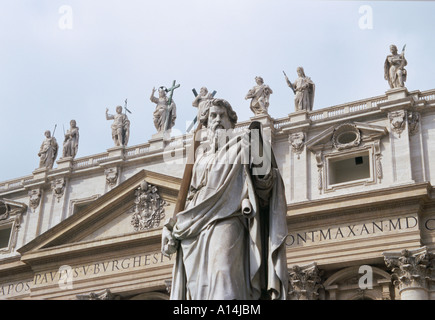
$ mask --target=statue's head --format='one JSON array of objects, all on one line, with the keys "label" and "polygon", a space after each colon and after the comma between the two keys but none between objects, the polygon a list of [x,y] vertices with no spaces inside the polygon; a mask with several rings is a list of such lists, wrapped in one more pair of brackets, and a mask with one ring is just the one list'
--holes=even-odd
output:
[{"label": "statue's head", "polygon": [[202,96],[204,96],[208,94],[208,89],[206,87],[202,87],[200,90],[201,97]]},{"label": "statue's head", "polygon": [[123,107],[121,106],[117,106],[116,108],[116,112],[119,114],[121,114],[123,109]]},{"label": "statue's head", "polygon": [[391,46],[390,44],[390,52],[394,54],[396,54],[398,50],[396,45],[392,44]]},{"label": "statue's head", "polygon": [[166,97],[166,88],[163,86],[159,88],[159,97],[163,98]]},{"label": "statue's head", "polygon": [[51,136],[51,132],[48,130],[47,129],[44,133],[44,135],[48,138],[52,137]]},{"label": "statue's head", "polygon": [[254,78],[256,79],[255,80],[258,85],[259,83],[259,85],[264,83],[264,81],[262,77],[258,76]]},{"label": "statue's head", "polygon": [[70,123],[71,127],[75,128],[76,126],[76,120],[71,120]]},{"label": "statue's head", "polygon": [[200,116],[200,121],[204,127],[208,128],[212,130],[221,129],[233,129],[237,122],[238,118],[236,112],[232,108],[230,104],[226,100],[222,99],[211,99],[206,105]]},{"label": "statue's head", "polygon": [[297,70],[297,74],[301,77],[305,77],[305,75],[303,67],[298,67]]}]

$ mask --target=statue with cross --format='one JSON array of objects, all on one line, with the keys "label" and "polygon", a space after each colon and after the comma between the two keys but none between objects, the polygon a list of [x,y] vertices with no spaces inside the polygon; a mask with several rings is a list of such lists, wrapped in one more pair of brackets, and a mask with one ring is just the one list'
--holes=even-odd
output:
[{"label": "statue with cross", "polygon": [[[168,89],[163,86],[159,88],[159,98],[154,96],[156,90],[154,86],[150,99],[151,101],[156,104],[156,108],[153,114],[155,128],[157,129],[158,133],[162,133],[168,131],[175,125],[176,115],[176,105],[173,100],[173,96],[174,90],[180,87],[180,83],[176,85],[176,81],[174,79],[172,87]],[[167,93],[169,93],[169,97],[167,97]]]}]

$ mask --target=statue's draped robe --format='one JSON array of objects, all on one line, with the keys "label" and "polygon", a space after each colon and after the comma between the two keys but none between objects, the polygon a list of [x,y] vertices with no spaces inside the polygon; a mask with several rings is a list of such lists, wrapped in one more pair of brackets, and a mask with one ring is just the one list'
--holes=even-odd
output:
[{"label": "statue's draped robe", "polygon": [[65,140],[63,146],[64,147],[63,152],[63,157],[75,157],[78,151],[79,135],[79,129],[78,127],[74,127],[67,131],[68,136]]},{"label": "statue's draped robe", "polygon": [[40,160],[39,167],[41,168],[45,167],[50,169],[53,168],[54,162],[57,156],[58,152],[58,145],[56,140],[55,137],[49,137],[51,138],[46,138],[41,145],[39,153],[41,154],[40,156]]},{"label": "statue's draped robe", "polygon": [[106,119],[112,119],[114,120],[111,126],[112,132],[112,137],[114,140],[118,140],[121,144],[125,146],[128,144],[130,133],[130,122],[126,114],[120,113],[119,115],[118,113],[115,115],[111,115]]},{"label": "statue's draped robe", "polygon": [[273,92],[270,87],[264,84],[260,85],[258,85],[251,89],[248,93],[247,98],[251,98],[250,108],[252,112],[256,115],[268,114],[269,101],[269,97]]},{"label": "statue's draped robe", "polygon": [[[287,291],[287,271],[285,247],[285,239],[287,235],[286,214],[286,203],[283,183],[277,168],[273,168],[263,179],[250,173],[249,165],[241,163],[246,150],[241,148],[241,143],[233,139],[228,142],[229,150],[225,151],[225,147],[216,152],[204,153],[195,161],[190,191],[185,210],[177,215],[177,221],[173,230],[173,235],[180,243],[173,271],[173,280],[171,294],[171,299],[213,300],[250,299],[259,299],[263,291],[267,290],[274,299],[285,299]],[[248,217],[241,213],[242,199],[249,199],[253,210]],[[269,239],[262,242],[260,219],[263,224],[268,226]],[[266,209],[260,209],[260,198],[269,200]],[[267,268],[267,289],[264,285],[264,272]],[[265,244],[266,242],[268,251],[265,256]]]},{"label": "statue's draped robe", "polygon": [[309,77],[300,77],[295,80],[294,87],[296,92],[295,99],[295,105],[296,111],[304,110],[308,111],[312,111],[313,107],[315,91],[315,85]]},{"label": "statue's draped robe", "polygon": [[169,128],[165,128],[167,120],[167,111],[168,107],[166,98],[161,98],[151,97],[152,102],[156,103],[156,107],[153,113],[153,119],[155,127],[158,132],[162,132],[168,129],[168,130],[172,128],[175,124],[176,114],[176,105],[172,100],[170,108],[168,124]]},{"label": "statue's draped robe", "polygon": [[402,68],[408,64],[405,58],[398,54],[394,54],[396,55],[391,55],[387,56],[384,65],[384,70],[385,76],[388,81],[390,88],[396,88],[403,87],[406,80],[407,74],[405,69]]}]

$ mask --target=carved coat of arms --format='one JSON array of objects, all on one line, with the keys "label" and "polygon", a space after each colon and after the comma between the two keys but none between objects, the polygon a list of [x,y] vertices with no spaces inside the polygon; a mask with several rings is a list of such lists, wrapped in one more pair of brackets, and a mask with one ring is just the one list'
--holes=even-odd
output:
[{"label": "carved coat of arms", "polygon": [[157,187],[149,184],[145,181],[143,181],[140,186],[135,192],[136,199],[135,200],[135,206],[131,222],[133,226],[135,231],[147,230],[158,227],[161,221],[165,216],[165,209],[164,207],[168,205],[165,200],[162,199],[158,193]]}]

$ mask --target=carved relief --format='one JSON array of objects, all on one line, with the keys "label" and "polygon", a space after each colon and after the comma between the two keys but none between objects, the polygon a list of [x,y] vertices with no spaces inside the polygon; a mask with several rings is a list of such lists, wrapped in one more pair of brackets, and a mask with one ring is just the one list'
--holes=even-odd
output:
[{"label": "carved relief", "polygon": [[301,132],[297,133],[295,133],[290,136],[289,141],[292,147],[292,151],[296,154],[297,154],[298,159],[300,159],[300,155],[302,152],[304,148],[305,143],[305,134]]},{"label": "carved relief", "polygon": [[323,288],[321,276],[322,274],[315,263],[309,265],[301,267],[295,266],[289,269],[289,300],[318,300],[319,294],[319,289]]},{"label": "carved relief", "polygon": [[160,221],[165,217],[165,209],[164,207],[168,205],[165,200],[162,199],[158,193],[157,187],[149,184],[145,181],[143,181],[140,186],[135,192],[136,198],[135,203],[135,207],[131,222],[133,226],[135,231],[147,230],[158,227],[160,225]]},{"label": "carved relief", "polygon": [[76,295],[77,299],[80,300],[120,300],[120,296],[118,295],[113,294],[109,289],[106,289],[99,292],[92,292],[88,294]]},{"label": "carved relief", "polygon": [[118,168],[116,167],[112,168],[110,168],[105,170],[104,172],[106,176],[106,181],[108,185],[112,188],[115,186],[118,180]]},{"label": "carved relief", "polygon": [[420,120],[420,115],[419,113],[414,111],[415,112],[409,112],[408,115],[408,122],[409,134],[412,135],[413,135],[418,132],[419,128]]},{"label": "carved relief", "polygon": [[380,182],[383,176],[383,173],[381,159],[381,154],[380,141],[378,140],[374,142],[374,146],[375,162],[376,174],[377,178],[379,181]]},{"label": "carved relief", "polygon": [[1,220],[5,220],[9,217],[10,209],[10,208],[6,203],[0,202],[0,222]]},{"label": "carved relief", "polygon": [[347,123],[339,126],[335,129],[332,137],[332,141],[333,145],[337,150],[341,150],[345,149],[359,146],[361,142],[361,135],[359,129],[353,124]]},{"label": "carved relief", "polygon": [[41,198],[41,190],[39,189],[36,189],[29,191],[28,196],[29,194],[29,206],[34,212],[39,205]]},{"label": "carved relief", "polygon": [[405,116],[406,114],[404,110],[400,110],[392,112],[389,114],[389,118],[392,130],[397,134],[398,134],[400,139],[401,134],[405,128],[406,126]]},{"label": "carved relief", "polygon": [[63,195],[65,190],[65,187],[66,183],[64,178],[60,178],[53,180],[51,183],[51,188],[53,192],[53,194],[57,199],[58,203],[59,202]]},{"label": "carved relief", "polygon": [[318,172],[318,189],[321,193],[321,191],[323,187],[323,164],[324,166],[322,159],[322,152],[318,152],[316,153],[316,157]]}]

